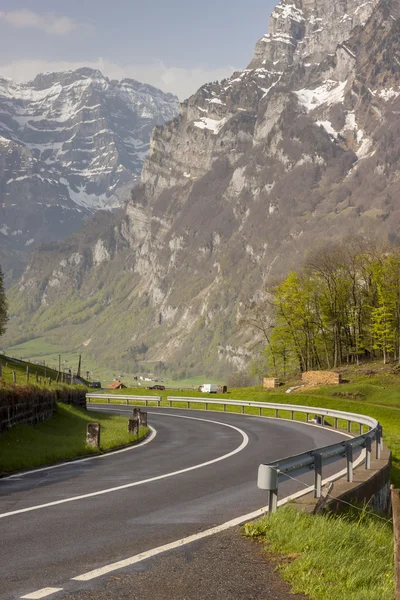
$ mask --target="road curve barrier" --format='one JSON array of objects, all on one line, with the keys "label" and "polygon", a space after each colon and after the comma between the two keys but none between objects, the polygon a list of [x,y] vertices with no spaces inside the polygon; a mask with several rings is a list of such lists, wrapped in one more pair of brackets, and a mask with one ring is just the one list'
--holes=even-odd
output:
[{"label": "road curve barrier", "polygon": [[[339,420],[347,422],[347,432],[350,439],[289,457],[259,467],[258,486],[270,493],[270,510],[276,510],[279,477],[299,473],[305,470],[313,470],[315,475],[314,480],[314,498],[320,498],[322,493],[323,468],[324,462],[335,457],[342,457],[346,459],[347,471],[347,482],[353,482],[354,450],[359,449],[365,449],[365,466],[367,470],[371,469],[372,442],[375,442],[375,455],[379,460],[383,448],[382,427],[377,420],[369,416],[324,408],[286,404],[281,404],[235,400],[184,397],[180,396],[169,396],[163,400],[161,396],[145,396],[87,393],[86,398],[88,403],[99,400],[128,405],[140,402],[147,406],[155,406],[160,407],[165,401],[170,408],[183,403],[183,408],[195,409],[202,405],[208,410],[210,405],[222,407],[225,413],[228,407],[239,407],[242,414],[246,414],[246,408],[257,409],[258,415],[263,417],[263,410],[271,410],[275,412],[275,418],[282,418],[286,420],[296,420],[296,415],[305,415],[305,420],[307,424],[317,423],[319,427],[332,428],[325,418],[331,418],[334,422],[333,428],[338,429]],[[358,435],[352,436],[352,424],[358,425]],[[291,414],[289,418],[281,416],[283,412]],[[312,420],[309,415],[315,415]]]}]

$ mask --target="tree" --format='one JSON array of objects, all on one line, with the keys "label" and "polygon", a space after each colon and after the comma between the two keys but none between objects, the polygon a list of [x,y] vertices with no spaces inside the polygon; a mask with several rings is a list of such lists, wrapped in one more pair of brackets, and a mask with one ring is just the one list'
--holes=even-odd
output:
[{"label": "tree", "polygon": [[6,324],[8,320],[6,295],[5,294],[3,280],[3,273],[0,266],[0,336],[4,334],[6,329]]}]

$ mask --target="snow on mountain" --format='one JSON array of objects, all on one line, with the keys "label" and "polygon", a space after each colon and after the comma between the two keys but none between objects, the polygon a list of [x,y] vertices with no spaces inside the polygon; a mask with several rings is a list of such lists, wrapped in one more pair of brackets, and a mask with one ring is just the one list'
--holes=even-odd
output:
[{"label": "snow on mountain", "polygon": [[[139,182],[122,216],[118,216],[51,249],[37,251],[9,302],[18,308],[6,334],[11,340],[32,326],[23,301],[41,312],[32,329],[32,335],[42,335],[57,308],[51,336],[65,336],[64,325],[75,348],[90,339],[87,350],[106,363],[131,365],[135,349],[144,345],[149,348],[142,360],[148,364],[169,365],[191,374],[224,372],[226,365],[242,370],[255,345],[254,336],[238,329],[238,322],[266,282],[301,264],[307,250],[329,240],[340,240],[358,233],[373,234],[399,244],[400,238],[400,59],[400,0],[281,0],[271,15],[268,33],[260,39],[249,67],[225,80],[204,85],[181,106],[179,117],[154,130]],[[71,321],[71,304],[88,307],[84,323]],[[14,229],[10,224],[6,235],[11,239]],[[37,173],[51,180],[52,174]]]},{"label": "snow on mountain", "polygon": [[62,238],[76,230],[84,217],[100,209],[111,210],[122,206],[139,177],[153,127],[174,118],[178,111],[178,99],[155,88],[133,80],[111,81],[102,75],[100,71],[84,68],[74,71],[40,74],[31,82],[19,84],[7,79],[0,79],[0,226],[0,245],[6,236],[16,249]]}]

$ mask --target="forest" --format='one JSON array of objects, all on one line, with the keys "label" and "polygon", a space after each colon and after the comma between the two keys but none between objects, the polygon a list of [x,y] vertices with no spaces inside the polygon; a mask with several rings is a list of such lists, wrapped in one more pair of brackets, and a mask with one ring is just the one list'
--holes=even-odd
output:
[{"label": "forest", "polygon": [[265,348],[263,353],[267,360],[269,373],[277,377],[300,371],[336,368],[340,365],[381,358],[384,364],[390,361],[400,361],[400,248],[355,238],[315,249],[308,257],[300,270],[291,272],[281,280],[268,285],[261,300],[253,302],[246,317],[242,319],[242,324],[251,327],[259,333]]}]

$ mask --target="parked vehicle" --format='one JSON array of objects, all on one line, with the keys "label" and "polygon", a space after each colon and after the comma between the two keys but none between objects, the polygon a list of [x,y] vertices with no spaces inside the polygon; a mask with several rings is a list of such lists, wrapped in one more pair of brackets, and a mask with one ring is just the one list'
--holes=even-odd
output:
[{"label": "parked vehicle", "polygon": [[203,392],[204,393],[217,393],[218,385],[216,384],[204,384],[199,387],[199,391]]},{"label": "parked vehicle", "polygon": [[102,385],[101,386],[101,382],[90,382],[89,384],[89,388],[92,388],[101,389]]},{"label": "parked vehicle", "polygon": [[147,389],[152,390],[157,390],[164,391],[166,389],[165,386],[157,384],[152,386],[147,388]]}]

